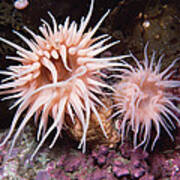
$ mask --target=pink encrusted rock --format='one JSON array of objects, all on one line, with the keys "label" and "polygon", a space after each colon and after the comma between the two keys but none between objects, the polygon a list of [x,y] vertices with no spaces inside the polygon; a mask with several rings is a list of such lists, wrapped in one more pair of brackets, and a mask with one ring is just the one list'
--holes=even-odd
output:
[{"label": "pink encrusted rock", "polygon": [[82,159],[77,157],[71,157],[68,159],[67,160],[64,165],[65,172],[73,172],[78,170],[79,169],[82,162]]},{"label": "pink encrusted rock", "polygon": [[115,160],[113,164],[118,167],[119,167],[123,166],[123,162],[119,160]]},{"label": "pink encrusted rock", "polygon": [[140,180],[155,180],[154,176],[150,174],[146,174],[139,179]]},{"label": "pink encrusted rock", "polygon": [[99,149],[99,154],[103,155],[107,155],[109,152],[109,148],[105,146],[101,145]]},{"label": "pink encrusted rock", "polygon": [[92,155],[91,153],[93,159],[94,159],[95,164],[96,164],[101,167],[106,164],[107,160],[109,159],[108,154],[109,154],[109,150],[108,147],[102,146],[101,146],[97,149],[92,151]]},{"label": "pink encrusted rock", "polygon": [[86,178],[84,179],[89,180],[100,180],[104,179],[111,180],[116,180],[116,178],[111,174],[106,171],[106,170],[97,169],[90,175],[86,176]]},{"label": "pink encrusted rock", "polygon": [[114,174],[117,178],[120,178],[125,176],[129,176],[130,174],[130,173],[127,167],[122,167],[114,166],[112,170]]},{"label": "pink encrusted rock", "polygon": [[97,163],[99,166],[103,166],[106,162],[106,158],[107,159],[105,156],[101,155],[97,158]]},{"label": "pink encrusted rock", "polygon": [[146,172],[144,168],[135,168],[137,169],[133,169],[131,172],[131,173],[134,178],[138,178],[142,177],[145,173]]},{"label": "pink encrusted rock", "polygon": [[45,171],[40,171],[37,173],[36,180],[49,180],[50,178],[49,174]]}]

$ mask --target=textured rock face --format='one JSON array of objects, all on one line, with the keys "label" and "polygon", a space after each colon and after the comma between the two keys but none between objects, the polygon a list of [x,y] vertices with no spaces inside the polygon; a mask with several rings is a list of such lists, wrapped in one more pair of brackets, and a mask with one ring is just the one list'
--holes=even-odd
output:
[{"label": "textured rock face", "polygon": [[[112,149],[107,146],[102,145],[93,149],[85,154],[83,154],[75,148],[77,146],[68,138],[60,139],[59,141],[53,149],[49,150],[46,143],[31,163],[29,160],[30,156],[37,143],[32,138],[35,134],[35,130],[31,126],[27,126],[21,138],[21,139],[13,150],[11,155],[8,157],[8,149],[11,141],[5,146],[1,148],[0,155],[0,179],[6,180],[7,179],[19,178],[21,180],[27,180],[31,179],[40,180],[56,180],[60,179],[67,180],[72,180],[76,179],[85,180],[96,180],[107,179],[113,180],[120,179],[127,180],[131,179],[148,180],[162,179],[170,177],[176,179],[180,178],[180,150],[178,146],[173,149],[159,152],[146,152],[141,149],[133,150],[131,145],[127,142],[123,145],[114,149]],[[0,133],[1,138],[2,140],[4,133]],[[176,141],[178,144],[178,139]]]}]

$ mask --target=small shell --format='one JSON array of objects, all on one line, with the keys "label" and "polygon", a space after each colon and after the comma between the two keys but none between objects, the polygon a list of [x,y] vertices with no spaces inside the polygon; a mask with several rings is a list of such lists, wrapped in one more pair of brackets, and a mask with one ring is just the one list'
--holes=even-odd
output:
[{"label": "small shell", "polygon": [[19,10],[25,9],[29,4],[28,0],[16,0],[14,3],[14,7]]}]

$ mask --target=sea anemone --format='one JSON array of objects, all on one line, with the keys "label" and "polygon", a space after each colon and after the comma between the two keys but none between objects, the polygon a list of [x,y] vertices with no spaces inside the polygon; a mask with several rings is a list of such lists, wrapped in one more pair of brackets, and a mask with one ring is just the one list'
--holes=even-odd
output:
[{"label": "sea anemone", "polygon": [[180,100],[180,98],[170,93],[170,89],[173,88],[180,87],[180,81],[173,80],[169,80],[170,76],[175,72],[170,70],[180,58],[173,61],[171,65],[161,72],[161,62],[163,58],[163,55],[159,57],[157,64],[154,63],[156,54],[154,50],[150,61],[148,57],[147,51],[148,43],[147,43],[144,49],[144,60],[142,64],[139,61],[131,52],[130,54],[132,58],[135,62],[137,67],[134,67],[128,63],[124,62],[129,68],[122,69],[118,70],[121,74],[113,75],[117,78],[121,78],[120,82],[115,85],[116,92],[114,98],[116,103],[113,107],[117,107],[117,111],[113,114],[111,118],[117,116],[118,120],[116,125],[122,134],[122,143],[125,137],[128,133],[130,129],[133,131],[133,141],[135,149],[143,144],[145,149],[150,140],[152,127],[156,130],[156,135],[153,140],[151,148],[153,150],[154,146],[160,135],[160,127],[162,126],[168,134],[173,141],[173,137],[171,131],[175,126],[172,119],[175,119],[180,125],[180,121],[177,116],[173,113],[176,112],[180,113],[180,110],[174,105],[172,101],[176,100]]},{"label": "sea anemone", "polygon": [[[43,24],[39,28],[43,36],[37,35],[26,27],[25,30],[34,38],[29,40],[18,32],[13,32],[17,35],[29,46],[30,50],[25,49],[1,37],[0,40],[17,49],[18,57],[12,57],[8,56],[5,58],[20,62],[20,65],[9,66],[7,71],[0,71],[1,74],[11,76],[3,80],[4,83],[0,85],[1,94],[13,94],[3,99],[19,98],[10,109],[18,105],[19,105],[12,122],[9,133],[1,144],[1,146],[6,143],[13,133],[16,125],[22,113],[26,111],[26,114],[15,134],[11,145],[10,154],[19,135],[32,116],[35,115],[34,119],[36,124],[39,122],[39,127],[37,135],[38,142],[41,136],[42,137],[40,142],[32,155],[32,159],[52,131],[56,129],[56,134],[52,142],[49,147],[52,148],[60,134],[64,124],[66,113],[71,119],[73,123],[75,120],[74,115],[79,120],[83,128],[83,134],[79,146],[79,148],[83,147],[83,152],[85,151],[86,145],[86,135],[90,119],[90,113],[93,112],[96,117],[105,136],[107,136],[96,107],[97,105],[104,106],[98,95],[103,95],[102,88],[112,88],[101,80],[102,73],[100,69],[115,66],[119,66],[123,65],[114,61],[125,57],[127,56],[123,56],[101,58],[95,57],[99,54],[119,42],[118,41],[105,45],[103,44],[111,38],[106,34],[93,38],[93,36],[109,12],[109,10],[104,14],[94,28],[90,29],[85,33],[84,32],[92,14],[93,8],[94,0],[91,0],[90,8],[86,18],[82,17],[79,29],[76,22],[69,23],[69,17],[66,18],[64,25],[58,25],[53,15],[49,12],[53,25],[53,30],[45,20],[42,20]],[[53,122],[47,131],[48,116],[53,117]]]},{"label": "sea anemone", "polygon": [[23,10],[24,9],[29,5],[29,1],[27,0],[16,0],[14,3],[14,7],[19,10]]}]

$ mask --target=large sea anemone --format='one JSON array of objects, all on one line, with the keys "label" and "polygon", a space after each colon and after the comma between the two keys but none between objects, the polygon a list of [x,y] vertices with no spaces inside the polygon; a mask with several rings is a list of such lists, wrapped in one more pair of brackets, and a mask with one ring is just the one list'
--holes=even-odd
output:
[{"label": "large sea anemone", "polygon": [[[35,115],[35,123],[39,123],[39,127],[37,135],[38,140],[42,137],[40,142],[36,149],[32,155],[32,159],[52,131],[56,129],[56,134],[50,146],[48,147],[52,148],[60,134],[64,123],[66,113],[71,119],[73,123],[75,120],[75,115],[82,125],[83,133],[79,147],[79,148],[83,147],[83,151],[85,151],[86,145],[86,135],[89,124],[91,111],[95,114],[97,119],[104,134],[106,137],[106,132],[105,131],[96,107],[97,105],[104,106],[98,95],[103,95],[102,87],[112,88],[101,80],[101,69],[116,66],[121,66],[121,63],[116,63],[114,60],[120,59],[126,56],[100,58],[95,57],[107,49],[119,42],[118,41],[105,45],[103,44],[111,38],[106,34],[93,38],[94,35],[105,18],[109,14],[109,9],[101,18],[94,28],[90,29],[85,33],[84,32],[92,15],[94,0],[91,0],[90,8],[86,18],[82,17],[79,28],[75,21],[69,22],[69,17],[67,17],[64,24],[57,25],[56,21],[53,15],[49,13],[53,24],[53,28],[44,20],[42,20],[43,24],[39,28],[43,36],[37,35],[25,26],[25,29],[34,39],[29,39],[25,37],[18,32],[14,31],[29,47],[31,49],[25,49],[1,37],[0,40],[17,49],[18,57],[13,57],[7,56],[7,58],[21,63],[18,65],[9,66],[7,71],[0,71],[1,74],[11,76],[3,80],[3,84],[0,84],[1,94],[13,94],[4,98],[5,99],[19,98],[10,109],[18,105],[19,106],[12,122],[9,133],[1,144],[1,146],[6,143],[13,133],[19,118],[23,115],[21,114],[26,111],[26,113],[14,136],[10,150],[11,152],[19,135],[32,116]],[[48,116],[53,117],[53,123],[47,130]]]},{"label": "large sea anemone", "polygon": [[161,62],[163,58],[163,55],[161,55],[156,65],[155,60],[155,51],[154,51],[150,60],[149,61],[147,51],[148,43],[147,43],[144,49],[144,59],[142,65],[137,58],[131,53],[131,58],[136,62],[136,68],[126,62],[124,63],[130,68],[120,69],[121,75],[115,75],[116,78],[121,78],[120,82],[115,85],[116,91],[114,98],[116,103],[114,106],[118,110],[111,116],[113,117],[118,116],[117,126],[122,134],[122,143],[131,128],[133,132],[133,139],[134,147],[138,147],[145,144],[144,149],[148,144],[151,137],[152,126],[156,131],[156,135],[153,140],[151,148],[153,149],[160,135],[161,126],[163,127],[172,140],[173,138],[171,131],[175,126],[173,122],[173,119],[177,121],[180,125],[180,121],[174,112],[180,113],[180,111],[173,103],[174,100],[180,100],[180,98],[170,93],[170,89],[180,87],[180,81],[173,80],[169,80],[174,71],[170,70],[180,58],[178,58],[172,62],[172,64],[161,72]]}]

